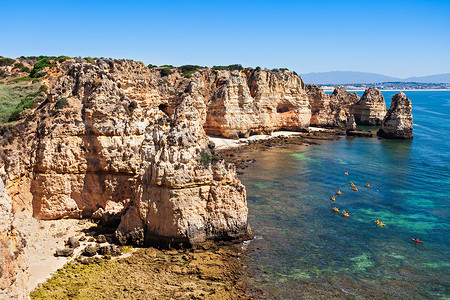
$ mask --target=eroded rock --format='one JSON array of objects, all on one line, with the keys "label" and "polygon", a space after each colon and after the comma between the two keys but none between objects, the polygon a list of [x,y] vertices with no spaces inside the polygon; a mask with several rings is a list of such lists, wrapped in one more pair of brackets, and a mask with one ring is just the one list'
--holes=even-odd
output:
[{"label": "eroded rock", "polygon": [[27,257],[25,252],[26,242],[21,233],[16,230],[13,225],[12,200],[9,196],[7,191],[4,186],[2,179],[0,179],[0,299],[29,299],[29,293],[27,289],[27,282],[30,276]]},{"label": "eroded rock", "polygon": [[387,111],[385,101],[383,96],[381,92],[377,89],[373,87],[369,87],[364,93],[360,100],[354,105],[352,110],[355,118],[355,120],[358,125],[375,126],[380,126],[382,121],[385,116]]},{"label": "eroded rock", "polygon": [[413,118],[411,112],[412,108],[410,99],[401,91],[393,96],[390,108],[384,118],[380,129],[377,133],[378,136],[386,138],[397,139],[412,139],[413,137],[412,133],[413,129]]}]

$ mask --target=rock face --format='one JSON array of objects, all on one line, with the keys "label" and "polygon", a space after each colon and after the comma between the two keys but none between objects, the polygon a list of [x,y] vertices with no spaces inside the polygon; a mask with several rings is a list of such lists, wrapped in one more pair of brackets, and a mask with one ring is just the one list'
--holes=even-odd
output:
[{"label": "rock face", "polygon": [[[47,87],[47,98],[23,120],[1,135],[2,149],[0,160],[4,162],[7,171],[0,173],[13,197],[17,209],[30,209],[35,217],[43,219],[94,217],[112,224],[120,224],[116,235],[122,242],[180,244],[187,246],[211,240],[248,238],[251,234],[247,219],[247,210],[245,189],[236,176],[234,169],[214,157],[203,128],[207,121],[216,119],[206,115],[215,111],[208,105],[224,94],[220,99],[234,99],[231,87],[235,85],[248,90],[245,71],[233,77],[230,71],[223,72],[225,82],[220,86],[219,74],[208,69],[194,74],[190,80],[175,73],[163,80],[157,71],[149,69],[141,63],[122,60],[99,60],[94,64],[66,61],[49,70],[44,82]],[[287,104],[297,101],[297,94],[287,85],[286,91],[272,78],[266,89],[261,89],[259,99],[270,99],[277,89],[286,93],[279,102]],[[250,125],[229,124],[222,134],[229,135],[245,130],[253,130]],[[277,126],[296,127],[282,113],[272,111]],[[246,108],[238,105],[244,117]],[[301,83],[301,78],[291,84]],[[293,109],[300,109],[297,102]],[[266,130],[273,130],[267,125]]]},{"label": "rock face", "polygon": [[351,114],[351,109],[356,102],[360,101],[359,97],[356,93],[350,94],[341,86],[336,87],[334,91],[331,95],[326,94],[321,88],[315,85],[307,85],[306,89],[311,105],[311,120],[310,122],[311,126],[324,127],[339,127],[344,128],[347,121]]},{"label": "rock face", "polygon": [[300,131],[308,128],[311,115],[311,111],[304,84],[300,77],[287,70],[278,72],[247,70],[241,72],[235,71],[217,73],[214,83],[218,88],[214,93],[211,98],[205,101],[207,108],[206,114],[205,131],[210,134],[219,135],[230,138],[247,137],[252,134],[263,134],[282,129]]},{"label": "rock face", "polygon": [[7,191],[4,186],[3,182],[0,178],[0,299],[29,299],[29,297],[26,284],[29,277],[28,263],[25,252],[26,241],[21,236],[21,234],[15,230],[13,225],[12,200],[9,196]]},{"label": "rock face", "polygon": [[352,110],[355,117],[355,120],[358,125],[376,126],[380,126],[383,119],[386,114],[386,106],[384,98],[381,92],[377,89],[373,87],[369,87],[364,93],[360,100],[353,106]]},{"label": "rock face", "polygon": [[378,136],[386,138],[397,139],[412,139],[413,137],[412,133],[413,129],[413,120],[411,112],[412,108],[410,99],[401,91],[393,96],[390,108],[387,113],[382,122],[380,130],[377,133]]},{"label": "rock face", "polygon": [[355,131],[356,129],[356,125],[355,118],[352,114],[348,119],[346,125],[346,129],[347,133],[349,131]]}]

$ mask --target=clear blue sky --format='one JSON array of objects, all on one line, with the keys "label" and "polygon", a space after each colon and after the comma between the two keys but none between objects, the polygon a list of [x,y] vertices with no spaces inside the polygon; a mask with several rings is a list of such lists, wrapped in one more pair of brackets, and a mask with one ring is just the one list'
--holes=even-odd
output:
[{"label": "clear blue sky", "polygon": [[158,65],[167,64],[177,65],[194,64],[210,66],[239,63],[245,66],[278,67],[286,67],[299,73],[345,70],[371,72],[400,77],[417,76],[450,72],[450,0],[432,1],[344,1],[113,1],[10,1],[0,0],[2,27],[0,42],[0,55],[11,57],[35,55],[56,55],[128,58]]}]

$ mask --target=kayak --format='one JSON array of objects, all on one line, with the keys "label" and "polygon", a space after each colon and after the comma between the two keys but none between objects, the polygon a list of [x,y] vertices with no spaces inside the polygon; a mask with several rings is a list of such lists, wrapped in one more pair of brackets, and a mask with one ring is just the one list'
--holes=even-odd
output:
[{"label": "kayak", "polygon": [[418,243],[423,244],[424,242],[419,240],[413,239],[411,239],[412,241]]},{"label": "kayak", "polygon": [[338,212],[339,214],[339,209],[337,207],[333,207],[332,209],[334,212]]}]

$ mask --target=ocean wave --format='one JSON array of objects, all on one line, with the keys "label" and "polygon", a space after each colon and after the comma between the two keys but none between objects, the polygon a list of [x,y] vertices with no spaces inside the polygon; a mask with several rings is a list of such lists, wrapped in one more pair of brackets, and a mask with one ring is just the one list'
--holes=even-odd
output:
[{"label": "ocean wave", "polygon": [[448,114],[446,114],[438,112],[431,111],[423,107],[417,106],[415,106],[414,109],[417,110],[428,113],[438,115],[444,116],[448,116]]}]

